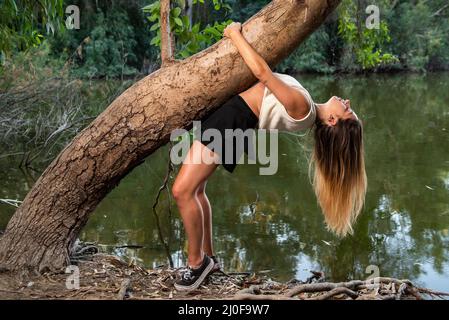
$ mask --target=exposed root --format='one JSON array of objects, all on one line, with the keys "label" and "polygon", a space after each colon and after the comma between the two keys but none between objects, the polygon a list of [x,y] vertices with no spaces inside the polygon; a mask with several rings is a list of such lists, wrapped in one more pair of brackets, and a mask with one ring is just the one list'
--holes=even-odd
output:
[{"label": "exposed root", "polygon": [[123,280],[119,291],[118,294],[117,299],[119,300],[123,300],[127,294],[128,289],[132,288],[131,287],[130,285],[131,283],[129,278]]},{"label": "exposed root", "polygon": [[339,299],[370,300],[420,300],[424,299],[423,295],[434,296],[441,298],[444,296],[449,296],[449,293],[441,292],[437,292],[427,289],[415,287],[411,281],[384,277],[378,277],[367,281],[359,280],[337,283],[326,282],[316,283],[309,283],[296,285],[291,288],[275,292],[272,297],[268,298],[267,293],[260,290],[243,290],[235,296],[236,299],[257,300],[278,300],[283,298],[290,300],[295,297],[300,300],[316,300]]},{"label": "exposed root", "polygon": [[232,273],[217,272],[209,276],[205,282],[196,290],[189,292],[177,292],[173,285],[180,270],[164,266],[151,270],[147,270],[137,265],[127,263],[114,256],[98,253],[90,246],[86,246],[89,250],[76,250],[72,261],[77,263],[79,274],[79,287],[70,286],[69,278],[75,275],[71,273],[49,273],[42,275],[29,274],[25,276],[22,274],[7,272],[0,273],[0,299],[130,299],[134,300],[151,299],[221,299],[244,300],[324,300],[328,299],[343,300],[408,300],[441,298],[448,297],[449,293],[435,291],[414,286],[411,281],[392,278],[379,277],[369,281],[359,280],[337,283],[325,282],[324,273],[313,271],[311,277],[304,281],[293,279],[285,283],[276,282],[269,278],[266,273],[257,274],[248,272]]},{"label": "exposed root", "polygon": [[326,293],[315,298],[310,298],[307,300],[326,300],[330,299],[335,296],[344,294],[354,299],[358,298],[359,294],[347,288],[343,287],[337,287]]}]

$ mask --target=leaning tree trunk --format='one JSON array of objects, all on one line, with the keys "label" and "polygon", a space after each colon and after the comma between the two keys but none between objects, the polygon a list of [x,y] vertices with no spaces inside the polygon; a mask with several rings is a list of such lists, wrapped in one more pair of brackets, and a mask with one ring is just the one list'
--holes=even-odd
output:
[{"label": "leaning tree trunk", "polygon": [[[191,128],[192,121],[201,119],[232,96],[250,87],[256,80],[229,39],[223,39],[207,49],[188,58],[160,69],[134,84],[120,96],[67,146],[42,174],[11,219],[0,242],[0,267],[13,270],[25,267],[40,270],[58,270],[66,266],[73,243],[88,220],[90,214],[107,193],[115,187],[125,175],[160,147],[169,141],[170,133],[177,128]],[[243,25],[242,34],[272,68],[288,55],[310,34],[319,26],[341,0],[274,0]]]}]

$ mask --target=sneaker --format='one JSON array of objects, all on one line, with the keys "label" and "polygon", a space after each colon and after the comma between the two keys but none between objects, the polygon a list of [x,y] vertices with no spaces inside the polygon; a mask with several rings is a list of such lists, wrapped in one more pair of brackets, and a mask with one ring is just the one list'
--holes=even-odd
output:
[{"label": "sneaker", "polygon": [[179,291],[189,291],[198,288],[205,278],[210,273],[214,266],[214,262],[211,258],[204,254],[203,262],[200,267],[195,269],[190,267],[188,267],[186,271],[182,274],[181,279],[176,281],[174,285],[175,289]]},{"label": "sneaker", "polygon": [[221,266],[219,260],[218,262],[218,258],[214,255],[209,257],[213,260],[214,264],[214,266],[211,271],[211,273],[213,273],[221,270]]}]

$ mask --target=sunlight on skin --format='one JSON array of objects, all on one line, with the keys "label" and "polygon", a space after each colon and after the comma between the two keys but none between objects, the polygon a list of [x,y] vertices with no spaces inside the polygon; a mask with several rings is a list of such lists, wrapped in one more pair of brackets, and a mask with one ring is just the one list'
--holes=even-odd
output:
[{"label": "sunlight on skin", "polygon": [[338,119],[351,119],[358,120],[358,118],[354,111],[351,109],[350,100],[348,99],[343,99],[337,96],[332,96],[326,103],[320,104],[316,104],[318,113],[318,115],[322,120],[331,125],[335,125]]}]

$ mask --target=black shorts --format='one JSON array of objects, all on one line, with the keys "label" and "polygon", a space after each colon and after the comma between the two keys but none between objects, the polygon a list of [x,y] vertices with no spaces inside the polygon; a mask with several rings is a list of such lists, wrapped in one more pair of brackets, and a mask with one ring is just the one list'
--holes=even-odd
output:
[{"label": "black shorts", "polygon": [[[228,100],[209,116],[205,120],[201,121],[201,135],[196,127],[194,131],[194,139],[199,141],[211,150],[218,154],[222,165],[228,172],[232,173],[244,152],[248,154],[249,147],[254,152],[254,134],[249,131],[243,137],[243,139],[238,139],[235,135],[231,135],[224,130],[229,129],[240,129],[244,132],[248,129],[257,129],[258,118],[242,97],[237,94]],[[208,145],[216,139],[213,135],[210,137],[203,137],[204,130],[213,128],[220,132],[222,149],[213,147]],[[232,149],[232,154],[228,153]],[[251,151],[251,155],[256,154]],[[253,159],[252,155],[250,158]]]}]

